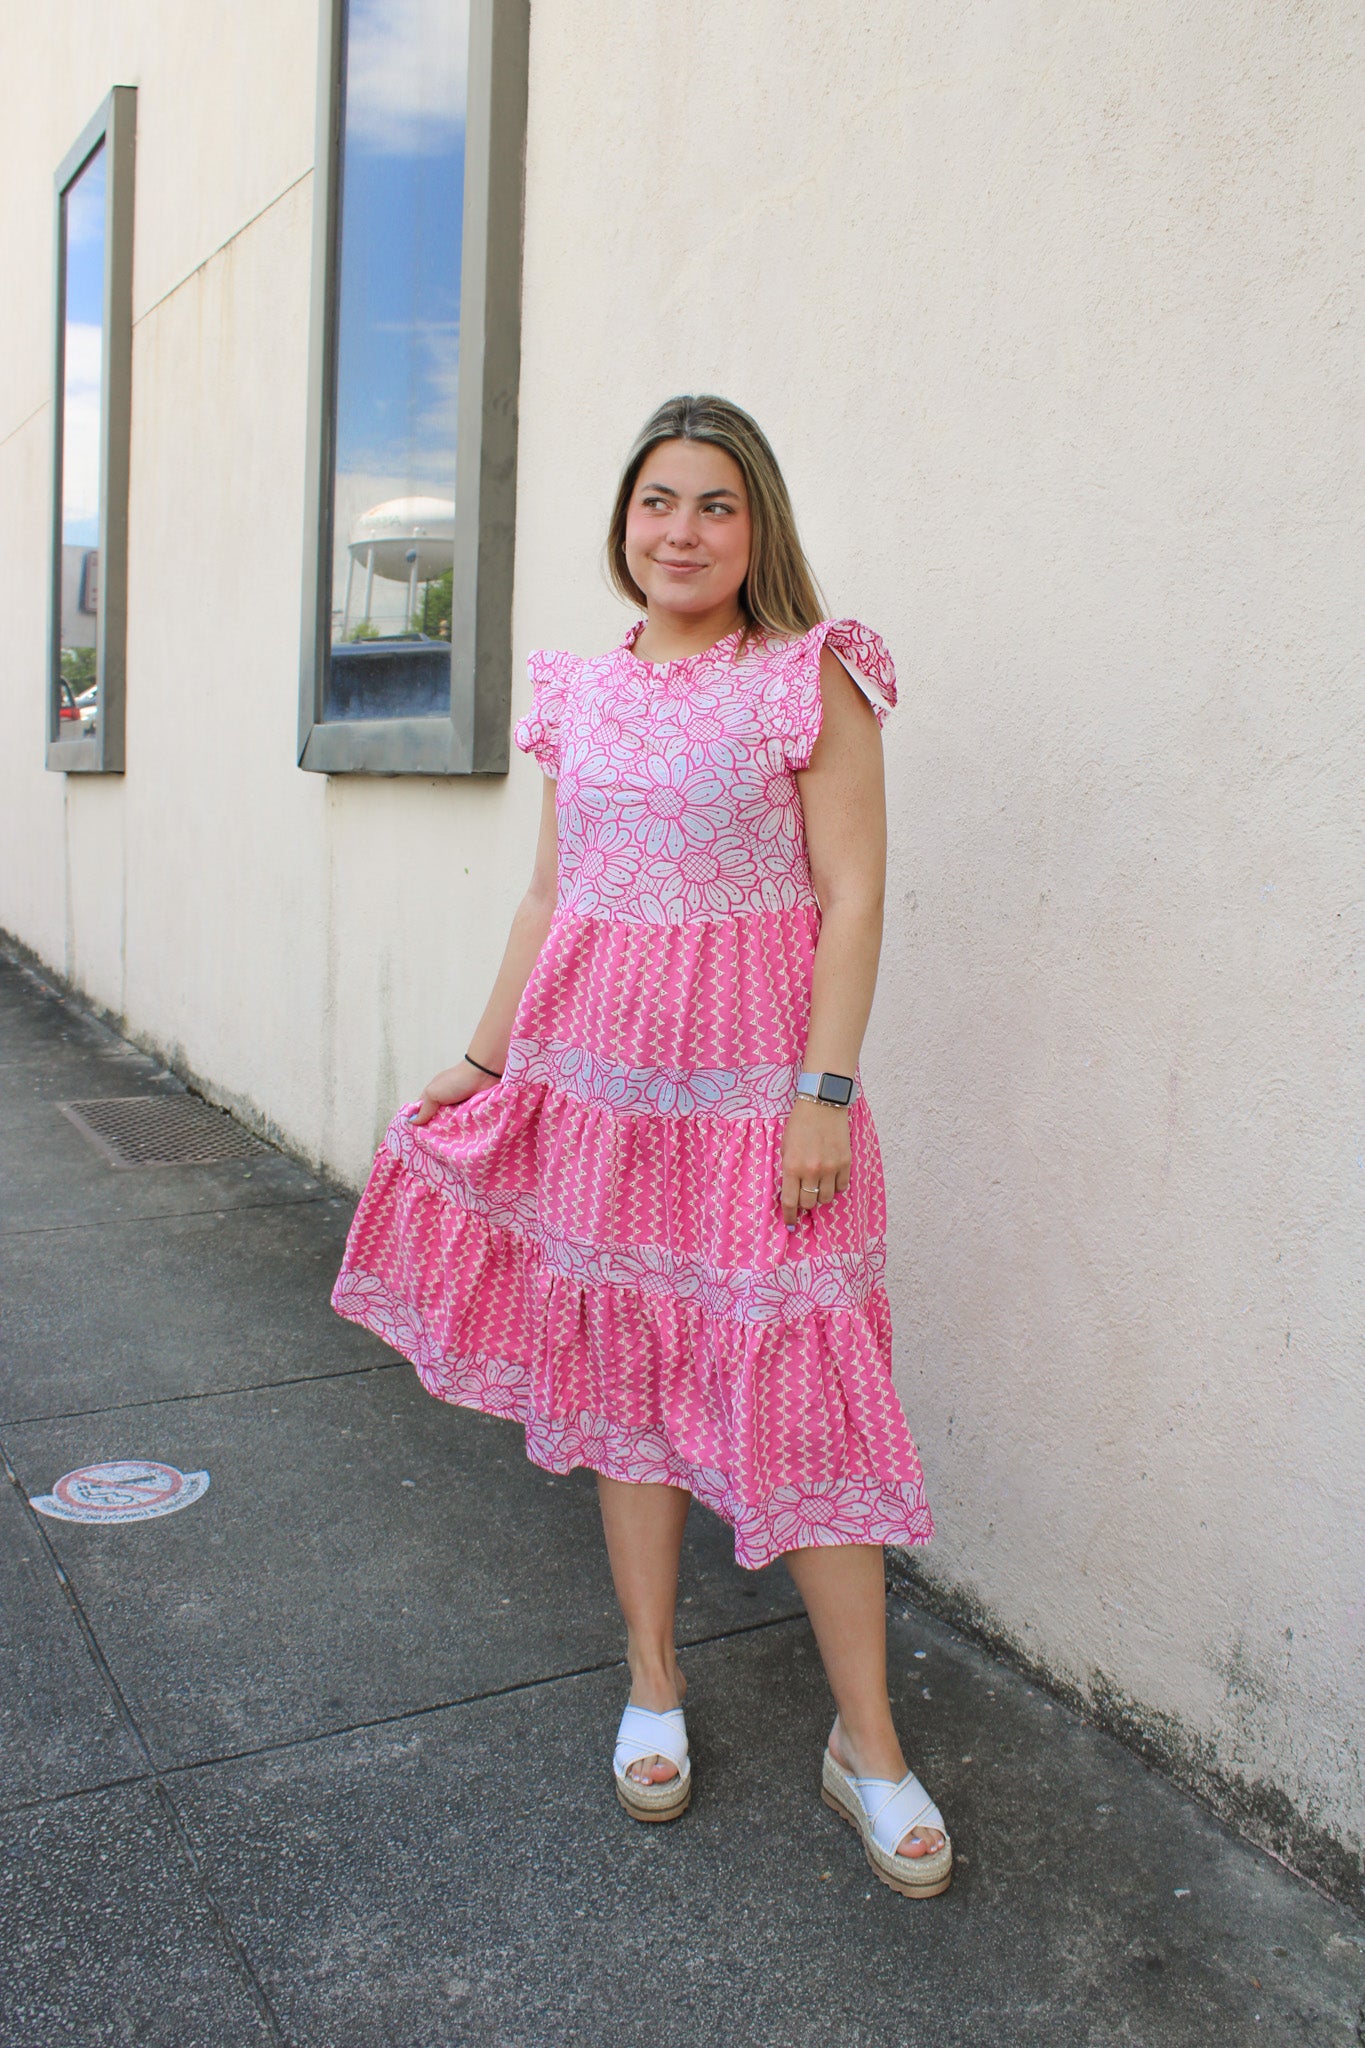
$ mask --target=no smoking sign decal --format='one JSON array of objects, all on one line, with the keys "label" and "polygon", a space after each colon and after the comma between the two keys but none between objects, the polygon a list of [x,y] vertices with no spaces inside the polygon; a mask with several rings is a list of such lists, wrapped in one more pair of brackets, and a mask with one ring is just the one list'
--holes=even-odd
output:
[{"label": "no smoking sign decal", "polygon": [[174,1512],[200,1499],[210,1484],[207,1470],[185,1474],[174,1467],[151,1460],[123,1460],[80,1467],[58,1479],[51,1494],[31,1498],[30,1506],[44,1515],[73,1522],[112,1523],[142,1520]]}]

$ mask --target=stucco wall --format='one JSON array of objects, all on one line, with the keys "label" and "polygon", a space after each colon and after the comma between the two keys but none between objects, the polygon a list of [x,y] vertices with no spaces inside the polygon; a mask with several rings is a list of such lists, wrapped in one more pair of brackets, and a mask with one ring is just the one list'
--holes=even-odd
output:
[{"label": "stucco wall", "polygon": [[[1365,1147],[1360,1025],[1360,392],[1350,151],[1360,84],[1347,70],[1359,10],[1345,4],[983,4],[944,9],[699,0],[688,12],[537,0],[533,12],[516,643],[596,647],[622,627],[598,570],[599,525],[623,443],[660,395],[716,387],[754,409],[777,443],[830,604],[876,624],[900,661],[904,700],[887,729],[892,845],[886,963],[863,1066],[888,1165],[899,1383],[923,1454],[940,1534],[916,1566],[924,1589],[1123,1725],[1256,1835],[1337,1884],[1359,1882],[1365,1642],[1361,1289]],[[539,777],[519,756],[505,785],[319,780],[293,768],[312,118],[313,9],[246,5],[219,19],[125,0],[95,21],[65,0],[44,13],[41,88],[7,73],[0,147],[11,294],[0,395],[0,586],[9,633],[0,673],[0,923],[217,1091],[353,1182],[392,1103],[463,1047],[529,864]],[[63,782],[40,768],[51,169],[112,81],[140,84],[128,770],[121,783]]]},{"label": "stucco wall", "polygon": [[1353,328],[1351,7],[1193,9],[1143,4],[690,8],[684,36],[664,9],[623,34],[615,10],[537,8],[527,258],[520,616],[530,630],[589,645],[609,628],[576,515],[602,501],[625,426],[670,388],[719,387],[753,408],[777,441],[829,600],[885,630],[902,667],[904,708],[888,727],[892,846],[886,959],[865,1065],[890,1172],[899,1383],[923,1450],[940,1532],[920,1570],[947,1601],[1128,1722],[1259,1833],[1323,1872],[1333,1861],[1316,1828],[1360,1850],[1364,1610],[1360,937],[1360,362]]}]

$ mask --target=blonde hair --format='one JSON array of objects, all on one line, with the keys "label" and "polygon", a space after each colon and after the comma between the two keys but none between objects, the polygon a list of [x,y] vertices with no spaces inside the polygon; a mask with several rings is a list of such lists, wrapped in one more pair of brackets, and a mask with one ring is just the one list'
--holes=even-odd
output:
[{"label": "blonde hair", "polygon": [[655,447],[672,440],[703,442],[722,449],[736,461],[744,478],[751,523],[751,543],[748,569],[738,597],[747,621],[741,647],[755,630],[778,637],[805,634],[825,617],[821,596],[801,544],[787,488],[771,446],[753,419],[736,405],[720,397],[706,394],[677,396],[660,405],[638,434],[622,471],[608,529],[607,571],[614,589],[629,602],[646,607],[647,599],[629,571],[625,548],[626,515],[644,460]]}]

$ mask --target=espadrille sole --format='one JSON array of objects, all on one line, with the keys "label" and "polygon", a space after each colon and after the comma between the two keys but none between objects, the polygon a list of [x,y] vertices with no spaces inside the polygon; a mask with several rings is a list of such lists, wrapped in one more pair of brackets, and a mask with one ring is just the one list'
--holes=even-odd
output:
[{"label": "espadrille sole", "polygon": [[650,1799],[644,1787],[637,1789],[623,1784],[619,1777],[615,1780],[618,1799],[625,1810],[635,1820],[646,1823],[668,1822],[681,1816],[690,1807],[692,1780],[690,1770],[680,1789],[676,1780],[667,1780],[652,1789],[665,1797]]},{"label": "espadrille sole", "polygon": [[846,1792],[827,1760],[822,1775],[821,1797],[825,1804],[847,1821],[861,1837],[869,1866],[881,1882],[903,1897],[926,1898],[940,1895],[949,1888],[952,1871],[952,1843],[946,1835],[942,1848],[920,1859],[893,1856],[882,1850],[871,1835],[865,1812],[855,1792]]}]

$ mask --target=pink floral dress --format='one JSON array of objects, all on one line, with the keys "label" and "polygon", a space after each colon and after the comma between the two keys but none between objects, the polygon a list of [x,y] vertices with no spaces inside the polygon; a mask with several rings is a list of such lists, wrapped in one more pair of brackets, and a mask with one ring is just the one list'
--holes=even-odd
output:
[{"label": "pink floral dress", "polygon": [[388,1126],[354,1220],[332,1305],[407,1356],[434,1396],[524,1423],[528,1457],[555,1473],[583,1465],[615,1478],[684,1486],[733,1525],[737,1561],[755,1569],[792,1547],[852,1542],[927,1543],[933,1531],[919,1461],[892,1383],[882,1163],[871,1111],[860,1091],[851,1108],[851,1186],[786,1232],[779,1199],[782,1136],[804,1050],[820,912],[812,887],[795,772],[808,764],[821,719],[820,650],[829,645],[884,719],[897,697],[891,657],[876,634],[849,619],[738,653],[738,632],[690,659],[648,665],[632,653],[640,624],[608,655],[584,660],[562,652],[532,655],[533,705],[514,737],[557,782],[558,904],[517,1011],[503,1079],[413,1129],[406,1106]]}]

